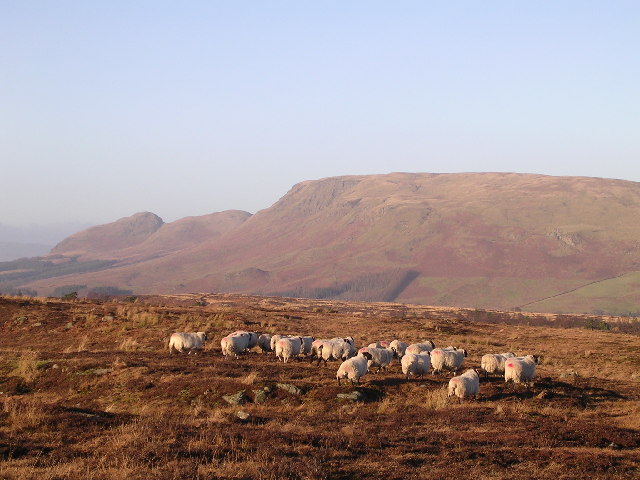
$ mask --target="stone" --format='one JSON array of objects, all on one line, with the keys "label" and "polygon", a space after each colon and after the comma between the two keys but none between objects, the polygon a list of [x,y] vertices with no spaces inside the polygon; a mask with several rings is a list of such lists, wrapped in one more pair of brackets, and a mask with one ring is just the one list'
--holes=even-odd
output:
[{"label": "stone", "polygon": [[227,402],[228,404],[233,405],[240,405],[245,403],[249,400],[244,389],[235,394],[222,396],[223,400]]},{"label": "stone", "polygon": [[363,401],[365,400],[365,396],[362,392],[358,391],[352,391],[354,392],[344,393],[340,393],[335,396],[340,400],[355,401],[353,402],[359,401]]},{"label": "stone", "polygon": [[242,421],[246,422],[247,421],[250,419],[250,414],[244,411],[240,410],[241,411],[236,412],[236,417]]},{"label": "stone", "polygon": [[254,403],[263,403],[267,401],[270,392],[264,389],[261,389],[257,390],[253,390],[254,396]]},{"label": "stone", "polygon": [[303,391],[298,387],[294,385],[290,384],[283,383],[279,383],[275,385],[277,386],[277,388],[284,390],[294,395],[298,395],[298,396],[303,394]]}]

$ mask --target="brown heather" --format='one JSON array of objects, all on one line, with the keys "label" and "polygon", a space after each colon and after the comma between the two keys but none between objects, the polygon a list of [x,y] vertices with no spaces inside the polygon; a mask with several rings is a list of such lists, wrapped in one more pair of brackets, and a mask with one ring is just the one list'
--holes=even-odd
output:
[{"label": "brown heather", "polygon": [[[579,316],[556,322],[556,318],[497,312],[490,318],[479,318],[478,311],[383,303],[350,303],[229,295],[139,297],[137,303],[0,297],[0,479],[301,479],[416,479],[420,478],[529,479],[634,479],[640,472],[640,335],[593,328],[598,322],[585,325]],[[447,375],[405,381],[396,362],[384,373],[365,375],[361,386],[336,385],[337,362],[320,367],[301,359],[282,365],[273,356],[251,351],[237,360],[221,358],[219,338],[238,328],[256,331],[309,334],[319,337],[353,335],[359,345],[382,339],[400,338],[408,342],[431,339],[438,345],[452,344],[469,350],[466,366],[478,367],[482,353],[512,350],[518,354],[536,353],[542,355],[534,388],[507,385],[499,378],[481,379],[479,399],[455,402],[446,398]],[[165,345],[172,331],[187,329],[208,331],[210,342],[198,355],[170,355]],[[221,397],[244,390],[250,401],[240,406],[229,406]],[[355,403],[336,398],[336,394],[361,391],[367,400]],[[302,389],[300,397],[277,387],[276,383],[290,383]],[[270,390],[264,403],[254,402],[257,390]],[[244,422],[236,416],[240,409],[250,415]]]}]

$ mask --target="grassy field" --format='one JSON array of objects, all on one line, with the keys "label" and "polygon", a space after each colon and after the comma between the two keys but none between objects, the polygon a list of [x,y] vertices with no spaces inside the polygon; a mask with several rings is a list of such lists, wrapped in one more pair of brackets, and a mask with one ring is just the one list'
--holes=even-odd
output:
[{"label": "grassy field", "polygon": [[[640,334],[625,319],[504,313],[384,303],[356,303],[224,295],[127,298],[119,301],[90,301],[0,297],[0,478],[7,479],[165,479],[403,479],[459,477],[481,479],[632,479],[640,476]],[[499,378],[481,379],[479,399],[460,402],[447,400],[445,388],[450,376],[429,376],[419,380],[404,380],[397,362],[385,373],[366,375],[359,387],[335,383],[336,362],[320,367],[301,359],[282,365],[272,354],[248,353],[237,360],[221,358],[219,338],[238,328],[260,332],[308,334],[320,338],[352,334],[360,346],[376,340],[399,338],[409,343],[430,338],[438,345],[455,345],[470,351],[465,364],[477,368],[483,353],[509,351],[542,355],[534,388],[506,384]],[[165,345],[172,331],[206,330],[211,340],[199,355],[169,355]],[[243,391],[245,403],[234,407],[223,398]],[[338,394],[360,391],[360,401],[337,398]]]}]

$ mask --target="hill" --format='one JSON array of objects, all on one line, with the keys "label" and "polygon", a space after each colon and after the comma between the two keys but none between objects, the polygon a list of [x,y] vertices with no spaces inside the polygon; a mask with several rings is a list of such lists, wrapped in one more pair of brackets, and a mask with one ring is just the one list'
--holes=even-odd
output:
[{"label": "hill", "polygon": [[[504,173],[434,174],[395,173],[387,175],[337,177],[299,183],[271,207],[252,215],[242,212],[214,214],[234,218],[215,232],[204,228],[199,235],[164,238],[159,234],[170,230],[153,215],[142,214],[72,236],[60,244],[45,261],[101,262],[99,271],[14,282],[13,286],[47,294],[66,285],[107,286],[138,293],[231,292],[349,300],[388,301],[485,308],[587,312],[600,311],[617,314],[640,313],[640,286],[629,280],[640,270],[640,228],[640,183],[619,180]],[[625,302],[618,303],[620,287],[624,290]],[[210,217],[211,225],[219,225],[219,218]],[[204,221],[200,216],[189,221]],[[143,219],[141,228],[134,227]]]},{"label": "hill", "polygon": [[[611,329],[559,328],[560,317],[386,303],[345,302],[233,295],[175,295],[137,298],[120,302],[0,297],[0,477],[10,479],[36,478],[95,479],[129,478],[314,480],[329,479],[483,478],[530,480],[577,478],[617,480],[637,478],[640,461],[640,337],[636,334],[618,332],[616,319],[591,318],[591,326],[608,325]],[[448,374],[406,379],[396,361],[383,372],[364,375],[359,386],[336,382],[337,361],[320,366],[301,358],[282,364],[273,355],[249,351],[236,360],[222,358],[219,339],[235,330],[328,337],[352,335],[358,347],[379,340],[400,339],[409,343],[431,339],[438,346],[455,345],[468,351],[463,368],[478,368],[483,353],[508,351],[539,354],[535,386],[506,384],[500,376],[481,378],[479,397],[459,402],[447,399]],[[207,331],[209,339],[203,352],[193,355],[170,355],[165,347],[172,331]],[[587,318],[564,318],[581,324]]]}]

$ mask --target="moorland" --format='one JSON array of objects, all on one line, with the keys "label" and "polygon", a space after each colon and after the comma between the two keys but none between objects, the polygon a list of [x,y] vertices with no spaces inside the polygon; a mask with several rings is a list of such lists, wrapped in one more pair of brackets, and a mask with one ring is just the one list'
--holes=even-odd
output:
[{"label": "moorland", "polygon": [[[374,479],[463,478],[486,479],[633,479],[640,474],[640,335],[633,319],[577,315],[549,315],[376,302],[350,302],[222,294],[196,295],[185,294],[94,299],[0,297],[0,479],[42,479]],[[221,357],[219,339],[236,328],[259,332],[309,334],[318,338],[352,334],[360,346],[376,340],[398,338],[410,343],[430,338],[438,345],[455,345],[469,351],[465,366],[478,367],[482,353],[509,351],[541,355],[534,387],[506,384],[500,377],[481,379],[479,398],[457,402],[446,397],[447,375],[405,380],[397,363],[384,372],[364,376],[360,386],[336,384],[337,361],[321,367],[302,358],[283,365],[272,355],[252,351],[235,360]],[[169,355],[166,343],[172,331],[207,331],[210,340],[198,355]],[[244,403],[235,406],[224,399],[234,397]]]}]

